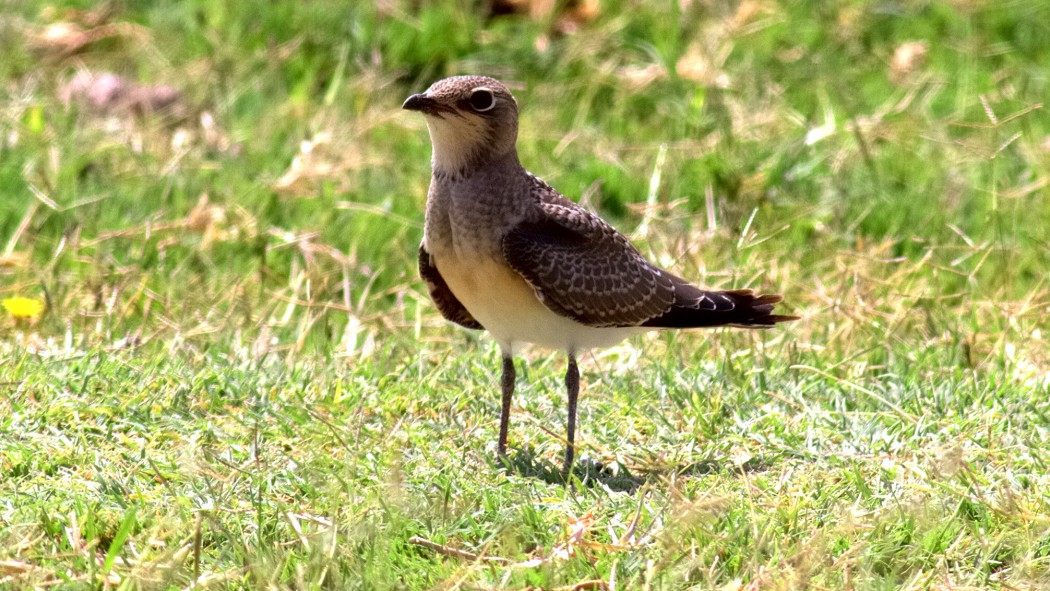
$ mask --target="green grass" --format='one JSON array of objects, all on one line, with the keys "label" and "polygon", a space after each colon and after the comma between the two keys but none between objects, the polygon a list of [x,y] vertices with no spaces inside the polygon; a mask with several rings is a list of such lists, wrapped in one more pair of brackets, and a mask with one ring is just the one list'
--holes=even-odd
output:
[{"label": "green grass", "polygon": [[[1050,310],[1050,118],[1041,104],[1050,94],[1050,8],[1039,2],[641,2],[612,0],[570,34],[555,20],[489,16],[472,2],[243,2],[119,2],[108,16],[88,3],[0,2],[0,299],[24,295],[47,303],[36,322],[0,316],[0,589],[80,589],[1042,589],[1050,585],[1050,341],[1045,318]],[[765,333],[723,331],[649,335],[583,358],[579,465],[571,487],[557,482],[565,415],[561,355],[533,350],[520,362],[508,469],[496,463],[498,352],[486,338],[443,323],[414,272],[429,169],[429,143],[420,117],[399,110],[401,100],[444,75],[483,72],[512,82],[522,110],[520,153],[527,167],[612,220],[654,259],[705,285],[777,291],[803,320]],[[188,118],[104,116],[60,100],[61,88],[79,67],[181,89]],[[118,23],[120,32],[62,54],[46,27],[67,21],[88,27]],[[278,188],[307,141],[315,143],[294,189]],[[925,42],[924,58],[902,66],[893,53],[910,40]]]}]

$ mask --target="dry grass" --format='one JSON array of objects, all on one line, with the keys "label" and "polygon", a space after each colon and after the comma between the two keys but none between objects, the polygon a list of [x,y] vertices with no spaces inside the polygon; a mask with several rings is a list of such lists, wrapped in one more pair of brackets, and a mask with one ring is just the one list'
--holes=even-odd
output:
[{"label": "dry grass", "polygon": [[[0,588],[862,589],[1039,589],[1048,585],[1050,479],[1045,451],[1050,380],[1047,181],[1050,165],[1046,111],[1047,10],[1035,4],[940,3],[900,6],[896,15],[873,5],[679,2],[673,13],[641,3],[577,4],[566,13],[491,17],[448,3],[359,8],[263,3],[238,11],[190,1],[157,7],[47,8],[31,2],[0,8],[0,300],[27,296],[45,304],[41,317],[0,316]],[[777,290],[803,320],[769,333],[654,334],[586,357],[580,436],[584,458],[572,488],[556,481],[563,417],[559,356],[528,353],[513,417],[511,470],[495,465],[496,353],[484,338],[447,326],[430,304],[413,271],[429,167],[424,126],[396,110],[402,98],[447,72],[481,71],[512,80],[523,110],[522,158],[531,169],[614,220],[655,259],[706,285]],[[122,99],[100,108],[69,83],[78,73],[113,71],[136,96],[166,86],[178,92],[177,113]]]}]

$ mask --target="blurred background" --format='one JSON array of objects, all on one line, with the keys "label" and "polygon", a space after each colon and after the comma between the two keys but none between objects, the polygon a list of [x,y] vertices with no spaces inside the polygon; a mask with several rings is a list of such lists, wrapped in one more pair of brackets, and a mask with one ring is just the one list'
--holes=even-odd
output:
[{"label": "blurred background", "polygon": [[814,319],[801,325],[825,345],[871,332],[882,340],[913,330],[918,343],[951,336],[963,363],[983,363],[996,347],[988,333],[1015,330],[1008,317],[1045,312],[1048,217],[1046,178],[1050,145],[1044,109],[1050,48],[1046,7],[1040,2],[669,2],[656,5],[612,1],[495,0],[490,2],[273,3],[7,2],[2,25],[3,158],[0,167],[3,295],[36,298],[45,304],[39,335],[66,335],[83,344],[135,343],[179,335],[189,347],[239,335],[259,346],[360,356],[383,333],[386,348],[401,343],[404,327],[439,326],[412,270],[428,176],[429,146],[422,121],[398,110],[402,98],[449,74],[484,73],[510,82],[522,107],[522,162],[565,193],[610,217],[657,259],[712,287],[739,285],[787,292],[792,311]]},{"label": "blurred background", "polygon": [[[478,588],[642,588],[666,573],[667,588],[886,588],[1037,587],[1045,584],[1050,546],[1045,448],[1050,378],[1050,117],[1050,3],[1036,0],[642,1],[638,0],[108,1],[0,0],[0,452],[0,581],[40,586],[71,580],[103,586],[225,586],[247,588],[452,587],[467,579]],[[582,493],[505,473],[489,462],[495,440],[497,352],[487,339],[443,322],[415,275],[429,173],[430,144],[422,117],[399,109],[405,98],[445,76],[471,73],[495,76],[512,87],[521,108],[519,151],[524,166],[626,232],[648,257],[705,286],[782,293],[785,312],[804,319],[775,331],[653,334],[584,358],[583,454],[615,469],[616,477]],[[526,355],[511,437],[535,476],[560,450],[562,358],[536,350]],[[411,541],[417,535],[532,565],[452,559]]]}]

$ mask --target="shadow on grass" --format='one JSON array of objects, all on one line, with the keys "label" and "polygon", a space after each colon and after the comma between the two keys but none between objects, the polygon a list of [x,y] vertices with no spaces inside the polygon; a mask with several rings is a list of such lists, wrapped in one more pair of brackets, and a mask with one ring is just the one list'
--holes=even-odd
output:
[{"label": "shadow on grass", "polygon": [[[777,463],[777,457],[753,457],[742,463],[727,460],[707,459],[684,465],[668,465],[656,467],[636,467],[635,473],[622,464],[607,465],[586,457],[575,462],[572,469],[573,480],[587,487],[593,487],[600,484],[616,492],[634,493],[646,481],[672,476],[681,477],[699,477],[713,474],[742,473],[755,473],[767,471]],[[556,464],[536,454],[532,448],[526,448],[496,462],[507,471],[520,476],[539,479],[549,484],[566,485],[566,479],[560,462]]]},{"label": "shadow on grass", "polygon": [[721,461],[713,459],[704,460],[680,467],[671,467],[662,473],[673,472],[680,476],[700,476],[719,473],[755,473],[769,470],[775,463],[774,459],[759,457],[753,457],[742,463],[738,463],[731,461]]},{"label": "shadow on grass", "polygon": [[768,471],[778,464],[782,454],[776,454],[770,457],[753,457],[742,463],[728,459],[722,460],[710,458],[683,465],[675,465],[669,464],[654,466],[636,467],[637,472],[644,474],[646,478],[681,477],[698,477],[716,474],[748,474]]},{"label": "shadow on grass", "polygon": [[[575,462],[572,468],[572,479],[587,487],[592,487],[600,484],[616,492],[634,493],[647,479],[634,475],[623,465],[609,466],[585,457]],[[567,480],[560,463],[556,464],[545,458],[537,456],[530,447],[516,452],[498,462],[510,473],[526,477],[536,478],[550,484],[565,485]]]}]

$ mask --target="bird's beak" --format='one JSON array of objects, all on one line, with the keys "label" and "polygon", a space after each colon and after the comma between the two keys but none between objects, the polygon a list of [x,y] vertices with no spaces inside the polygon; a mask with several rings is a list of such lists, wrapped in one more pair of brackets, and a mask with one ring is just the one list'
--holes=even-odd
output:
[{"label": "bird's beak", "polygon": [[453,115],[458,115],[456,109],[451,106],[441,102],[428,96],[424,93],[410,95],[403,104],[403,109],[421,112],[426,115],[444,119],[446,114]]},{"label": "bird's beak", "polygon": [[434,100],[428,97],[424,94],[413,94],[407,98],[403,104],[402,108],[406,110],[419,111],[425,113],[430,113],[436,110],[438,104]]}]

